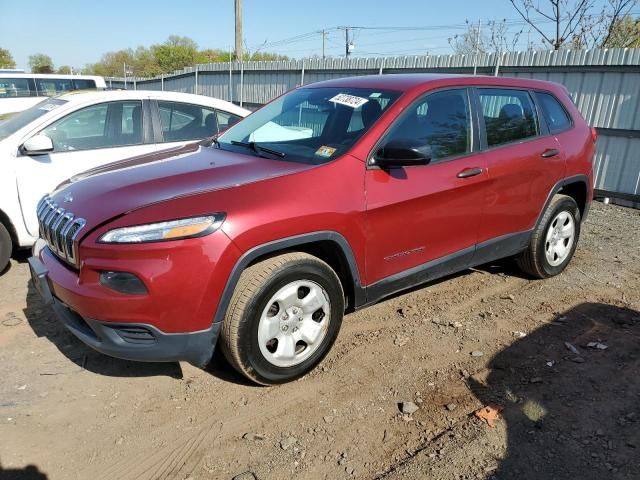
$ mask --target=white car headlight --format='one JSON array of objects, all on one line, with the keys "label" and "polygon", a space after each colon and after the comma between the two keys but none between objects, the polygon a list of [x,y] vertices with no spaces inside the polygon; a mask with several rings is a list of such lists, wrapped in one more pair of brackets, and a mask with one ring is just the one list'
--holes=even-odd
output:
[{"label": "white car headlight", "polygon": [[142,243],[184,239],[204,236],[216,231],[223,223],[225,216],[219,213],[210,215],[135,226],[119,228],[109,231],[100,237],[98,242],[103,243]]}]

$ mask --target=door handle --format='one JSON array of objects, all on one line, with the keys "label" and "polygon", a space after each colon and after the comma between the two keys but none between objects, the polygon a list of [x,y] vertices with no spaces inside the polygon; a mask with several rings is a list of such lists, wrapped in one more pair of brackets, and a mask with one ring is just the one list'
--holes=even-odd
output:
[{"label": "door handle", "polygon": [[541,155],[541,157],[546,158],[550,158],[556,156],[560,154],[560,151],[557,149],[546,149]]},{"label": "door handle", "polygon": [[457,178],[467,178],[479,175],[483,172],[483,168],[474,167],[476,168],[468,168],[464,169],[457,174]]}]

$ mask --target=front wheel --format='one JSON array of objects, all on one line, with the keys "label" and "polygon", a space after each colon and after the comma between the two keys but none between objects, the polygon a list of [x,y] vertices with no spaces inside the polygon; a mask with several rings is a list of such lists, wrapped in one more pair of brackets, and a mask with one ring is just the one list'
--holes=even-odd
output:
[{"label": "front wheel", "polygon": [[242,273],[233,295],[223,323],[221,341],[225,357],[239,372],[255,382],[267,385],[287,382],[302,376],[314,368],[327,354],[338,335],[344,311],[344,295],[339,278],[329,265],[317,258],[304,253],[294,252],[267,259],[249,267]]},{"label": "front wheel", "polygon": [[9,263],[10,258],[12,250],[12,242],[11,237],[5,226],[0,222],[0,274],[4,272]]},{"label": "front wheel", "polygon": [[574,199],[565,195],[557,194],[553,198],[542,216],[541,220],[533,232],[529,247],[517,257],[518,265],[524,272],[538,278],[546,278],[557,275],[565,269],[574,254],[580,234],[581,218],[580,211]]}]

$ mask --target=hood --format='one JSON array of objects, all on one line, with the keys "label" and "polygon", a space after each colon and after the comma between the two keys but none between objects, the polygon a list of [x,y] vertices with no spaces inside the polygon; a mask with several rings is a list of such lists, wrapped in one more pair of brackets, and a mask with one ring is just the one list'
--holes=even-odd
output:
[{"label": "hood", "polygon": [[308,169],[314,166],[279,160],[272,160],[260,157],[225,151],[198,142],[183,147],[131,158],[85,172],[60,185],[52,196],[55,202],[78,217],[85,218],[91,227],[112,218],[146,206],[176,198],[239,186]]}]

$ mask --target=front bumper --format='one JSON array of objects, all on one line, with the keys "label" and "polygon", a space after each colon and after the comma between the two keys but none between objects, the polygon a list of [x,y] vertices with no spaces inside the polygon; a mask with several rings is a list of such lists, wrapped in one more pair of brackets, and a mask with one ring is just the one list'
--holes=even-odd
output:
[{"label": "front bumper", "polygon": [[32,257],[28,260],[34,286],[46,303],[51,305],[58,318],[68,330],[83,342],[92,348],[107,355],[128,360],[154,362],[186,361],[200,367],[205,366],[211,359],[220,329],[221,323],[214,323],[209,329],[185,333],[166,333],[152,325],[143,323],[127,323],[103,322],[82,316],[65,304],[53,294],[49,282],[48,271],[39,258]]}]

